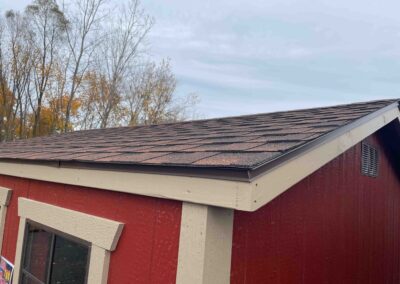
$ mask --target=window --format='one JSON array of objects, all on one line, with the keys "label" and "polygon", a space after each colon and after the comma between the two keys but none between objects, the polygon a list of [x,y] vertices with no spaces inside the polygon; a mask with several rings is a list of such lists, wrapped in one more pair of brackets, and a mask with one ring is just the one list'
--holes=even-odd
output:
[{"label": "window", "polygon": [[89,249],[88,245],[82,243],[54,233],[34,224],[27,223],[24,250],[24,256],[22,262],[22,284],[45,284],[49,283],[66,284],[82,284],[86,283],[88,262]]},{"label": "window", "polygon": [[14,270],[13,283],[24,284],[41,284],[45,283],[58,284],[107,284],[109,260],[111,252],[115,250],[123,228],[123,223],[48,204],[20,197],[18,201],[18,213],[20,217]]}]

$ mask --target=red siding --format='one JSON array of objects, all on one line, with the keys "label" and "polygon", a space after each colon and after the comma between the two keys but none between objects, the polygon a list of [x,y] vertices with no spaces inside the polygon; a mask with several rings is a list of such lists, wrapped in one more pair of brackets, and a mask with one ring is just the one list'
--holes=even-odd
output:
[{"label": "red siding", "polygon": [[380,152],[380,171],[378,179],[360,175],[360,144],[351,149],[290,189],[255,213],[235,212],[234,227],[231,283],[296,283],[400,283],[400,185],[399,178],[384,152],[383,147],[376,134],[369,138],[370,142],[378,147]]},{"label": "red siding", "polygon": [[3,245],[3,255],[8,259],[14,262],[17,235],[18,231],[17,198],[21,196],[59,206],[126,223],[116,251],[112,252],[109,275],[109,283],[127,284],[136,283],[175,283],[181,215],[181,202],[144,197],[108,191],[24,179],[5,176],[0,176],[0,185],[13,189],[13,195],[7,213],[6,224]]}]

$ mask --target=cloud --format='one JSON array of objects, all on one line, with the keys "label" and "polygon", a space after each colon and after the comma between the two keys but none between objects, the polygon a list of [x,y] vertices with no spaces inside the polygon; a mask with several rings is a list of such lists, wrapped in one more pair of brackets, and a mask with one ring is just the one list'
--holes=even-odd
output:
[{"label": "cloud", "polygon": [[[158,59],[170,57],[179,82],[178,95],[193,92],[199,93],[201,101],[200,110],[206,117],[270,111],[277,109],[323,105],[398,96],[397,91],[400,86],[400,19],[398,15],[400,4],[399,0],[387,0],[383,3],[375,0],[268,0],[204,0],[200,1],[172,0],[167,1],[147,0],[142,2],[147,12],[155,17],[156,24],[150,35],[151,55]],[[0,8],[21,8],[31,1],[24,0],[8,1],[0,0]]]},{"label": "cloud", "polygon": [[[161,16],[155,30],[153,42],[158,42],[154,52],[162,56],[171,56],[182,90],[199,92],[201,96],[205,113],[211,116],[223,113],[230,115],[246,112],[250,113],[265,109],[271,110],[271,106],[281,109],[285,106],[311,106],[397,96],[396,91],[399,87],[400,61],[400,21],[394,12],[400,8],[400,2],[388,1],[384,7],[379,10],[375,1],[309,1],[305,0],[255,1],[173,1],[158,9],[171,11]],[[171,28],[170,33],[156,31]]]}]

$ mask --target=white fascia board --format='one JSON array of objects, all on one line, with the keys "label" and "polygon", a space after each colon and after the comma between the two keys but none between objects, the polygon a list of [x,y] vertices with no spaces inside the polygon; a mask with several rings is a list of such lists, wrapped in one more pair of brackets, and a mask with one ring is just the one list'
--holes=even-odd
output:
[{"label": "white fascia board", "polygon": [[43,165],[18,163],[0,162],[0,174],[45,181],[80,186],[147,196],[161,198],[170,199],[234,209],[247,210],[251,200],[251,186],[249,182],[243,182],[191,177],[156,174],[138,173],[108,170],[86,169],[66,168]]}]

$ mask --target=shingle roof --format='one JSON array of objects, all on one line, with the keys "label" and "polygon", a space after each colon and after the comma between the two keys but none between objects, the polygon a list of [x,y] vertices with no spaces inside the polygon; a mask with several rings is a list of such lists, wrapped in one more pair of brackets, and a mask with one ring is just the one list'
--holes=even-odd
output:
[{"label": "shingle roof", "polygon": [[398,100],[383,100],[328,107],[223,118],[147,126],[127,127],[81,131],[63,134],[5,143],[0,144],[0,159],[28,161],[49,161],[115,165],[120,164],[142,166],[148,166],[204,168],[219,168],[254,169],[284,155],[289,152],[376,111],[397,101]]}]

